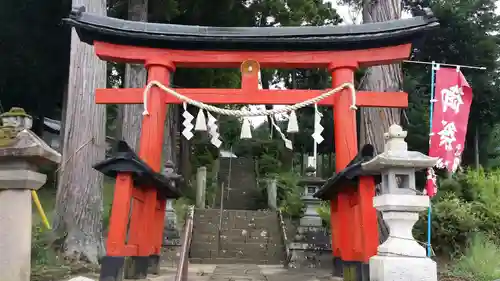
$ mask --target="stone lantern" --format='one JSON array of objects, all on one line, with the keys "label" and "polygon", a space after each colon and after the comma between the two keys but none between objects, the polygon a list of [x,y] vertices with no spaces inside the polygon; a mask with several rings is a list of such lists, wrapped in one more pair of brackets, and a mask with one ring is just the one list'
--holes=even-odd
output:
[{"label": "stone lantern", "polygon": [[2,114],[0,114],[0,118],[2,121],[3,127],[19,128],[26,129],[31,129],[32,125],[32,117],[26,113],[24,109],[16,107],[12,107],[9,111]]},{"label": "stone lantern", "polygon": [[306,170],[306,176],[299,181],[298,185],[304,189],[303,194],[301,198],[305,206],[305,210],[304,214],[300,220],[298,225],[296,234],[292,242],[288,245],[291,255],[289,266],[300,268],[306,268],[329,267],[331,259],[331,240],[328,234],[329,230],[324,228],[320,217],[317,210],[321,204],[321,200],[312,196],[324,185],[325,180],[315,176],[315,169],[309,166]]},{"label": "stone lantern", "polygon": [[437,281],[437,267],[435,262],[426,256],[426,249],[415,240],[412,235],[412,229],[419,217],[419,212],[426,210],[430,204],[428,196],[418,195],[415,186],[415,172],[435,165],[437,158],[433,158],[416,151],[408,151],[405,139],[407,132],[397,125],[392,125],[384,136],[386,140],[384,152],[378,155],[371,160],[362,164],[362,169],[366,174],[381,175],[382,194],[373,198],[373,206],[383,214],[383,218],[389,229],[390,235],[388,239],[378,247],[377,255],[370,258],[370,280],[394,281],[398,280],[413,281]]},{"label": "stone lantern", "polygon": [[60,163],[61,155],[50,147],[31,131],[32,121],[31,117],[21,108],[13,108],[8,112],[0,115],[2,122],[0,129],[0,253],[0,280],[25,281],[30,280],[30,263],[32,220],[32,206],[31,197],[32,191],[37,190],[46,182],[46,175],[38,172],[38,167],[53,164]]},{"label": "stone lantern", "polygon": [[305,226],[322,227],[322,221],[317,211],[321,204],[321,200],[312,196],[322,187],[326,180],[315,176],[315,168],[309,167],[306,171],[306,176],[302,178],[299,182],[299,186],[304,188],[303,194],[301,198],[304,203],[305,207],[305,211],[303,216],[300,220],[300,226]]}]

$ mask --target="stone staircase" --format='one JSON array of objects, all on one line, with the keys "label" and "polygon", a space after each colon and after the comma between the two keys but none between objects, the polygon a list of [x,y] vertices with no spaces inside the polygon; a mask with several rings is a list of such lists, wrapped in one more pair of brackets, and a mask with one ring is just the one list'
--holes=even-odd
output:
[{"label": "stone staircase", "polygon": [[196,209],[194,215],[194,219],[193,238],[190,249],[190,262],[195,264],[197,263],[210,264],[261,264],[276,265],[283,264],[285,259],[285,249],[279,225],[277,212],[267,211],[233,210],[223,210],[221,228],[219,234],[220,210],[212,209]]},{"label": "stone staircase", "polygon": [[[240,157],[241,158],[222,158],[220,161],[219,176],[219,186],[224,187],[223,202],[223,208],[231,210],[253,210],[257,209],[256,198],[260,197],[260,192],[257,187],[257,182],[255,174],[255,165],[253,159]],[[220,196],[221,189],[219,189],[216,199],[216,207],[219,208],[221,204]]]}]

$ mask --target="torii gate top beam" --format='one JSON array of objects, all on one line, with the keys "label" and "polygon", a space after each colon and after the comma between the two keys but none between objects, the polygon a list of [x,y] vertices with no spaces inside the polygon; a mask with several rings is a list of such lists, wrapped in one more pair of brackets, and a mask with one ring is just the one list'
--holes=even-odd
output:
[{"label": "torii gate top beam", "polygon": [[190,50],[282,51],[332,51],[366,49],[377,48],[412,43],[420,39],[430,30],[438,26],[437,20],[430,11],[425,15],[407,19],[358,25],[326,26],[322,27],[312,26],[288,27],[215,27],[149,23],[129,21],[86,13],[84,7],[74,7],[69,18],[64,20],[75,27],[82,41],[91,45],[95,41],[102,41],[120,45],[153,47],[158,48]]}]

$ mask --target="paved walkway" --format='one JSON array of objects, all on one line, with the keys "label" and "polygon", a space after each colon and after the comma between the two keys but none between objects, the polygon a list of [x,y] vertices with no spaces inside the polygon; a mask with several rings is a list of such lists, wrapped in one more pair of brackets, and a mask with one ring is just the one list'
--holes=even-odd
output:
[{"label": "paved walkway", "polygon": [[[189,281],[342,281],[341,278],[332,277],[330,271],[322,269],[288,269],[278,265],[229,264],[225,265],[193,264],[189,264]],[[171,268],[163,268],[161,276],[147,278],[148,281],[174,281],[175,275],[175,269]]]},{"label": "paved walkway", "polygon": [[[264,265],[242,264],[212,265],[208,264],[189,264],[188,281],[342,281],[341,278],[332,277],[329,270],[312,268],[308,269],[288,269],[278,265]],[[176,268],[170,267],[161,267],[161,276],[151,276],[144,280],[135,280],[138,281],[175,281]],[[92,279],[69,279],[72,281],[83,281],[98,280],[98,276],[88,276]]]}]

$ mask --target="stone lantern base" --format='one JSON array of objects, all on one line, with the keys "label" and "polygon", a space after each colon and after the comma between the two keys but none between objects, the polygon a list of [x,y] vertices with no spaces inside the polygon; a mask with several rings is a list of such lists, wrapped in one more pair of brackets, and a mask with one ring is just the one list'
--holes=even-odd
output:
[{"label": "stone lantern base", "polygon": [[373,198],[373,204],[375,208],[383,213],[383,218],[389,229],[390,235],[388,239],[378,247],[378,255],[371,258],[369,262],[370,268],[370,281],[437,281],[437,266],[435,262],[426,256],[426,250],[413,238],[412,233],[413,225],[417,222],[419,212],[426,210],[429,206],[429,198],[425,196],[402,194],[384,194]]},{"label": "stone lantern base", "polygon": [[370,270],[370,280],[373,281],[437,281],[437,266],[436,262],[429,258],[400,257],[392,256],[374,256],[369,260]]}]

